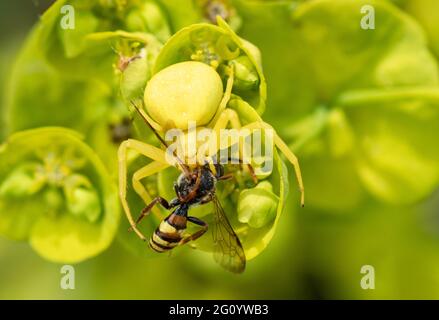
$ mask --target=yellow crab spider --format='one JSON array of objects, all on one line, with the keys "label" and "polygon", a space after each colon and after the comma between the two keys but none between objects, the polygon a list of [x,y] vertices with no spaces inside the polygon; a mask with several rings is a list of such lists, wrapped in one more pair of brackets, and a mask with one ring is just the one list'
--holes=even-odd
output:
[{"label": "yellow crab spider", "polygon": [[[241,126],[241,122],[236,111],[227,107],[231,94],[233,83],[233,68],[229,69],[228,79],[224,91],[221,78],[213,68],[201,62],[187,61],[172,65],[155,74],[145,88],[144,105],[146,110],[139,108],[138,111],[155,132],[161,135],[170,129],[180,129],[187,132],[189,121],[195,122],[198,128],[209,128],[219,136],[220,131],[229,127],[237,130],[272,129],[269,125],[261,120]],[[134,220],[127,201],[127,150],[132,150],[152,160],[149,164],[137,170],[132,177],[132,187],[148,206],[153,200],[141,182],[142,179],[155,174],[174,164],[167,161],[165,150],[133,139],[128,139],[121,144],[118,151],[119,171],[119,191],[122,205],[132,229],[142,240],[146,240],[145,236],[139,231]],[[296,157],[273,129],[274,137],[274,143],[277,147],[293,165],[301,194],[301,204],[304,205],[304,191],[299,164]],[[155,207],[151,210],[157,217],[162,218],[159,208]],[[186,166],[185,159],[181,159],[180,168],[184,171]],[[220,150],[218,149],[208,152],[212,156]],[[221,147],[230,147],[231,142],[227,141],[226,145],[222,144]]]}]

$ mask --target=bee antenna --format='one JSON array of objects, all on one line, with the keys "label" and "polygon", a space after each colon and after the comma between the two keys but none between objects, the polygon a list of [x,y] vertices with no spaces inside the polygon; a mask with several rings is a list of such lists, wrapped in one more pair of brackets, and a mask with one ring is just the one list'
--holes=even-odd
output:
[{"label": "bee antenna", "polygon": [[[165,140],[161,137],[139,108],[137,107],[136,103],[132,100],[130,100],[130,102],[140,116],[152,131],[165,148],[169,147]],[[190,174],[189,169],[187,165],[183,163],[183,161],[179,158],[174,150],[172,155],[176,158],[178,163],[185,174],[187,177]]]}]

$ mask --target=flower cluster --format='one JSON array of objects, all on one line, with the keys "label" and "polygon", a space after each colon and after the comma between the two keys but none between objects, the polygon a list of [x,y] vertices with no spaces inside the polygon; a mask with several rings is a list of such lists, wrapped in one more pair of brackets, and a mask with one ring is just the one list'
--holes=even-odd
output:
[{"label": "flower cluster", "polygon": [[[242,125],[267,120],[300,158],[307,194],[307,207],[324,212],[350,212],[370,201],[395,205],[415,203],[429,195],[439,185],[439,151],[436,140],[439,129],[439,76],[437,59],[429,50],[426,37],[419,24],[388,1],[368,0],[253,1],[237,0],[198,1],[188,0],[148,0],[74,1],[58,0],[44,15],[29,36],[18,57],[9,80],[5,110],[7,139],[0,152],[0,233],[19,240],[28,240],[36,251],[50,260],[63,262],[80,261],[99,253],[111,243],[119,227],[119,240],[141,255],[148,255],[144,244],[127,232],[129,222],[118,219],[120,208],[116,195],[117,149],[121,141],[131,138],[158,145],[150,130],[132,107],[130,103],[142,104],[154,127],[165,130],[193,120],[207,127],[227,108],[236,113]],[[218,193],[232,225],[242,241],[248,260],[264,250],[273,237],[291,185],[294,196],[298,193],[282,159],[275,151],[273,170],[259,177],[256,187],[247,171],[230,167],[237,178],[219,188]],[[170,200],[174,195],[173,184],[179,173],[174,167],[142,180],[143,187],[153,196],[160,195]],[[437,30],[424,6],[415,1],[395,1],[425,25],[433,51],[438,52]],[[373,6],[376,23],[374,30],[360,28],[364,5]],[[128,184],[127,201],[133,212],[140,212],[146,204]],[[137,154],[128,153],[128,177],[148,162]],[[63,5],[74,7],[74,29],[63,29]],[[212,207],[195,208],[193,214],[213,224]],[[211,239],[207,235],[195,243],[199,249],[212,251]],[[193,73],[199,76],[196,86],[189,88],[180,79]],[[153,217],[143,223],[142,229],[152,232],[159,222]],[[157,217],[163,216],[166,212],[156,209]]]}]

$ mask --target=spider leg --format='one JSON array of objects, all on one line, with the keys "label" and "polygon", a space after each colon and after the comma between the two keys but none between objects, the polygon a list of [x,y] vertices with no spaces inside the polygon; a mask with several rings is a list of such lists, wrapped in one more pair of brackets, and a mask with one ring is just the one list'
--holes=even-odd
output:
[{"label": "spider leg", "polygon": [[[241,126],[238,114],[235,110],[229,108],[224,110],[213,127],[215,133],[217,138],[217,145],[221,148],[230,147],[232,143],[226,138],[226,146],[220,137],[220,130],[226,128],[230,124],[232,128],[239,129],[241,139],[245,139],[246,135],[250,135],[252,130],[259,129],[268,130],[272,130],[275,145],[285,156],[293,166],[295,171],[296,179],[298,183],[301,194],[301,205],[304,206],[304,189],[300,166],[297,158],[293,152],[289,148],[285,142],[281,139],[273,128],[262,120],[254,122]],[[240,160],[242,155],[242,146],[240,146]],[[253,169],[249,167],[250,173]],[[224,145],[220,145],[221,141]],[[212,158],[215,155],[211,154]]]},{"label": "spider leg", "polygon": [[[235,110],[231,109],[225,109],[219,116],[217,121],[213,127],[213,130],[216,135],[217,139],[217,145],[220,149],[223,148],[227,148],[231,146],[232,142],[227,139],[225,146],[221,139],[221,130],[226,128],[230,124],[233,129],[241,130],[242,126],[238,115]],[[239,147],[239,156],[237,159],[229,155],[227,161],[232,162],[237,161],[242,167],[243,161],[242,157],[243,153],[243,146],[238,139]],[[257,184],[258,180],[253,167],[250,163],[246,164],[248,169],[254,183]],[[223,143],[223,145],[220,144]]]},{"label": "spider leg", "polygon": [[303,208],[305,199],[303,182],[300,167],[298,160],[296,156],[290,149],[284,141],[280,138],[276,132],[271,126],[266,123],[262,121],[258,121],[246,125],[241,129],[250,129],[248,130],[259,129],[272,130],[274,139],[274,143],[277,147],[285,156],[288,160],[293,166],[301,195],[301,205]]},{"label": "spider leg", "polygon": [[[153,201],[152,197],[150,195],[143,184],[142,185],[141,180],[165,169],[170,166],[156,161],[153,161],[135,172],[132,177],[132,182],[133,188],[138,195],[142,198],[145,204],[147,204]],[[161,218],[161,213],[159,209],[154,207],[152,211],[156,217]]]},{"label": "spider leg", "polygon": [[[159,163],[160,164],[150,164],[140,169],[140,174],[137,174],[136,178],[142,177],[143,178],[152,174],[156,173],[169,165],[166,160],[164,151],[151,145],[132,139],[128,139],[121,144],[118,151],[119,173],[119,194],[122,205],[131,227],[142,240],[146,240],[146,237],[138,230],[134,221],[126,198],[127,180],[127,167],[128,163],[127,156],[127,151],[131,149]],[[143,186],[139,187],[140,183],[139,179],[136,179],[136,186],[133,185],[134,189],[142,194],[142,198],[146,199],[150,198]]]}]

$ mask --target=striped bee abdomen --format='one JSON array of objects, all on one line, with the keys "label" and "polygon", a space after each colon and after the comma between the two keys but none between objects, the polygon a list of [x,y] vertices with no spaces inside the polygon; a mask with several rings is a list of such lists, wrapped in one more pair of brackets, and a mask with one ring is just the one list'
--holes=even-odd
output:
[{"label": "striped bee abdomen", "polygon": [[182,233],[186,227],[186,217],[176,216],[172,213],[169,217],[162,221],[158,228],[155,231],[149,241],[149,246],[155,251],[160,253],[165,252],[172,249],[178,245],[182,238]]}]

